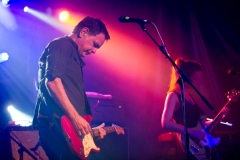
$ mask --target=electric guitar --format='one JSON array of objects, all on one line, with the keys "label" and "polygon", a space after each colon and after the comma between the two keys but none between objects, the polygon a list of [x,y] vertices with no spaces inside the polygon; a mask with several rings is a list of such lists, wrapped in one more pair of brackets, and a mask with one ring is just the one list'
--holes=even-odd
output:
[{"label": "electric guitar", "polygon": [[[240,96],[240,91],[232,90],[226,94],[228,101],[222,109],[208,126],[205,126],[206,116],[202,115],[199,119],[197,126],[191,129],[200,130],[202,130],[205,134],[206,135],[204,139],[201,141],[197,140],[192,137],[189,137],[189,150],[193,156],[194,155],[198,160],[204,159],[208,159],[208,157],[206,153],[206,149],[208,148],[212,149],[211,148],[219,144],[220,140],[220,137],[216,137],[211,136],[211,133],[216,125],[221,122],[221,120],[225,117],[228,112],[232,102],[236,102],[238,99],[239,94]],[[180,140],[184,146],[184,135],[181,135]]]},{"label": "electric guitar", "polygon": [[[75,154],[80,158],[82,159],[86,159],[89,155],[91,151],[98,152],[100,151],[100,148],[95,145],[93,138],[99,136],[99,129],[97,128],[93,128],[91,133],[88,134],[83,137],[78,137],[78,136],[73,126],[68,118],[65,115],[61,117],[61,125],[63,132],[67,139],[68,144],[70,148],[73,152]],[[123,128],[113,124],[111,127],[103,127],[103,128],[106,132],[107,133],[115,132],[118,134],[124,134],[124,132]]]}]

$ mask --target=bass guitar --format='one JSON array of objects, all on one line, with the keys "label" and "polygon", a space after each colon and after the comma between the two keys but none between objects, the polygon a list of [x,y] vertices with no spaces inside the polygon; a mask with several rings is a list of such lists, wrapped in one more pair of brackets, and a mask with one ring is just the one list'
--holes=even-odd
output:
[{"label": "bass guitar", "polygon": [[[65,115],[61,117],[61,125],[63,132],[67,139],[68,144],[70,148],[73,152],[75,154],[80,158],[84,160],[85,159],[88,157],[91,151],[98,152],[100,151],[100,148],[95,145],[93,138],[99,136],[99,129],[97,128],[93,128],[91,133],[88,134],[83,137],[78,137],[78,136],[70,120]],[[118,134],[124,134],[124,132],[123,128],[113,124],[112,126],[108,127],[103,127],[103,128],[106,132],[107,133],[115,132]]]},{"label": "bass guitar", "polygon": [[[216,125],[221,122],[228,112],[232,102],[236,102],[238,99],[239,94],[240,96],[240,91],[232,90],[226,94],[228,101],[225,105],[213,120],[208,126],[205,125],[206,117],[204,115],[200,117],[198,123],[196,127],[192,128],[193,129],[198,130],[202,130],[205,134],[206,135],[204,139],[200,141],[193,138],[194,137],[189,137],[189,150],[193,156],[194,155],[198,160],[208,159],[208,156],[206,151],[219,144],[220,140],[220,137],[215,137],[211,136],[211,133]],[[180,140],[184,146],[184,135],[181,135]]]}]

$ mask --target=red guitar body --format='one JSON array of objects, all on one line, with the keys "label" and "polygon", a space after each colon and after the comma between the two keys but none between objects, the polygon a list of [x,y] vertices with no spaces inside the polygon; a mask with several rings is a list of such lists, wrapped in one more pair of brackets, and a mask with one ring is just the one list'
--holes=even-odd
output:
[{"label": "red guitar body", "polygon": [[[63,131],[65,135],[68,140],[68,144],[71,149],[78,157],[82,159],[86,159],[91,151],[98,152],[100,151],[100,148],[99,148],[95,145],[91,134],[84,136],[84,138],[79,138],[73,126],[68,118],[65,115],[61,117],[61,126]],[[88,118],[84,117],[85,119],[89,120]]]}]

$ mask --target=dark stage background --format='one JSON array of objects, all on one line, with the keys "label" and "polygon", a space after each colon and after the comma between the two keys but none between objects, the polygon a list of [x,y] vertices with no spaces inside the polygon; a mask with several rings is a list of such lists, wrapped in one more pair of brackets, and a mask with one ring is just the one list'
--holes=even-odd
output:
[{"label": "dark stage background", "polygon": [[[170,79],[171,64],[158,49],[148,36],[143,32],[137,24],[131,23],[125,24],[118,22],[118,17],[123,15],[150,20],[155,23],[171,56],[174,60],[178,57],[195,60],[203,64],[202,83],[198,88],[214,107],[213,112],[195,95],[196,100],[208,117],[213,118],[227,101],[225,93],[233,88],[240,90],[240,77],[227,75],[229,69],[240,70],[240,6],[237,1],[211,0],[198,0],[194,1],[186,0],[162,0],[156,1],[148,0],[108,0],[65,0],[16,0],[7,8],[0,7],[0,52],[8,52],[10,56],[9,60],[0,64],[0,122],[6,125],[10,118],[6,108],[10,103],[18,109],[30,115],[33,114],[36,95],[34,83],[37,78],[38,60],[45,46],[53,39],[60,36],[69,34],[74,26],[80,19],[87,15],[102,19],[108,28],[111,38],[95,55],[88,56],[84,59],[87,64],[84,68],[85,83],[86,91],[97,92],[103,94],[109,94],[113,96],[112,101],[117,101],[123,103],[127,113],[127,121],[121,125],[128,129],[129,159],[134,160],[155,159],[154,155],[159,148],[158,135],[167,132],[161,128],[160,122],[165,96],[168,89],[168,83]],[[65,27],[62,32],[23,10],[26,5],[35,10],[56,17],[60,9],[65,9],[72,13],[71,18],[75,20],[75,24]],[[217,126],[217,131],[223,131],[240,132],[239,113],[240,115],[239,102],[233,104],[231,109],[225,120],[234,125],[230,127],[222,125]],[[152,24],[146,24],[146,28],[160,44],[157,34]],[[64,27],[62,22],[56,27]],[[11,15],[5,15],[6,9]]]}]

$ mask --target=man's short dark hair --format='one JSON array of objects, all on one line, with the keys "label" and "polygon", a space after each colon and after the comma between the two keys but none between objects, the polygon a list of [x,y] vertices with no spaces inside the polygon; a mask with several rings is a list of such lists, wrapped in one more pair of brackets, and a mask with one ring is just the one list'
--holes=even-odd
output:
[{"label": "man's short dark hair", "polygon": [[77,34],[78,37],[80,37],[79,35],[82,28],[87,27],[89,30],[89,34],[95,36],[101,33],[103,33],[105,36],[105,40],[109,40],[110,38],[110,36],[105,25],[100,19],[94,18],[88,16],[86,17],[76,25],[72,33]]}]

